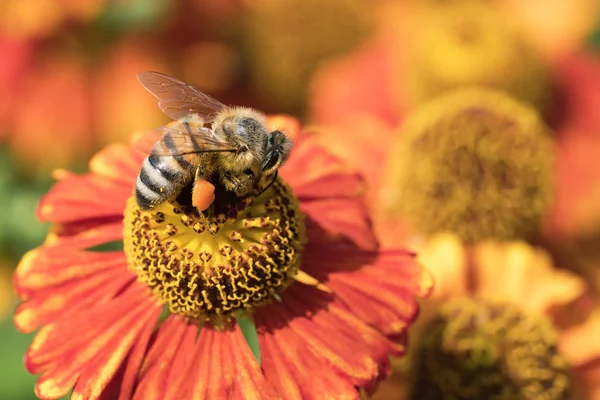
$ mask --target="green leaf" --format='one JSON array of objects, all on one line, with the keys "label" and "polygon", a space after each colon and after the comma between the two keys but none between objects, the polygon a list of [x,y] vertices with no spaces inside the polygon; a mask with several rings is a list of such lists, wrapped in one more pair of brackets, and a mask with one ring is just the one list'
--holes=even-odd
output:
[{"label": "green leaf", "polygon": [[91,251],[100,252],[104,252],[119,251],[123,250],[123,241],[121,240],[117,240],[119,241],[114,241],[87,248],[86,250]]},{"label": "green leaf", "polygon": [[258,362],[261,366],[261,357],[257,332],[256,327],[253,320],[249,316],[239,313],[237,318],[237,322],[242,332],[247,343]]},{"label": "green leaf", "polygon": [[600,49],[600,24],[598,24],[593,32],[592,32],[587,41],[591,47],[597,51],[599,51]]}]

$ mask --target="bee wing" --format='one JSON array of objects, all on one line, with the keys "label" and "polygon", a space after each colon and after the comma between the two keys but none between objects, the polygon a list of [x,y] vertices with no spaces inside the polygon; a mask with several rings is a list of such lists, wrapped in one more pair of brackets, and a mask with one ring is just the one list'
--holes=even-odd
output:
[{"label": "bee wing", "polygon": [[198,114],[207,123],[212,122],[216,114],[226,106],[213,98],[203,93],[193,86],[165,74],[152,71],[145,71],[138,73],[138,79],[143,86],[160,101],[158,103],[160,109],[171,118],[176,120],[192,114]]},{"label": "bee wing", "polygon": [[142,134],[133,141],[133,147],[138,150],[146,154],[150,154],[160,156],[175,156],[200,153],[205,152],[232,152],[237,150],[227,143],[216,138],[210,129],[202,127],[195,129],[195,132],[183,131],[179,129],[167,126],[164,126]]}]

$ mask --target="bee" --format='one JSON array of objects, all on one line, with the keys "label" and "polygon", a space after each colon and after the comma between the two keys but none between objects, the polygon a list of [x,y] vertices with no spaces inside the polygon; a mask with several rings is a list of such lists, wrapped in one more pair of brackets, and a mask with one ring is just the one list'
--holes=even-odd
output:
[{"label": "bee", "polygon": [[134,143],[135,147],[149,154],[143,161],[135,186],[136,200],[141,209],[151,209],[164,202],[174,200],[185,187],[193,181],[192,204],[200,211],[206,210],[214,200],[214,183],[218,182],[226,189],[242,199],[251,194],[262,177],[274,174],[273,182],[279,169],[287,159],[292,147],[292,140],[279,130],[269,131],[266,125],[266,117],[258,111],[244,107],[229,107],[210,97],[191,85],[159,72],[147,71],[138,73],[138,78],[143,87],[157,98],[159,107],[173,122],[142,135]]}]

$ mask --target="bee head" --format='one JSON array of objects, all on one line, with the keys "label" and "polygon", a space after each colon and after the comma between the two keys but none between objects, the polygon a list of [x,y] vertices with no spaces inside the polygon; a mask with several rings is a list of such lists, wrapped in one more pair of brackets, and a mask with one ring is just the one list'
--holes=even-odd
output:
[{"label": "bee head", "polygon": [[268,134],[268,138],[265,147],[264,155],[265,155],[261,169],[263,174],[268,174],[276,170],[283,165],[288,158],[292,148],[293,144],[292,140],[282,132],[278,130],[275,130]]}]

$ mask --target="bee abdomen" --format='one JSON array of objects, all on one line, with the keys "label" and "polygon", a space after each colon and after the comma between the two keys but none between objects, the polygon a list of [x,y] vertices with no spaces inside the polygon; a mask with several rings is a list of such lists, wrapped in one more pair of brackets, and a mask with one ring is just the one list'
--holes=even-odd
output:
[{"label": "bee abdomen", "polygon": [[136,200],[141,209],[149,209],[163,202],[172,198],[185,180],[185,173],[181,170],[173,168],[166,168],[166,164],[162,166],[159,162],[156,166],[148,157],[144,161],[136,182]]}]

